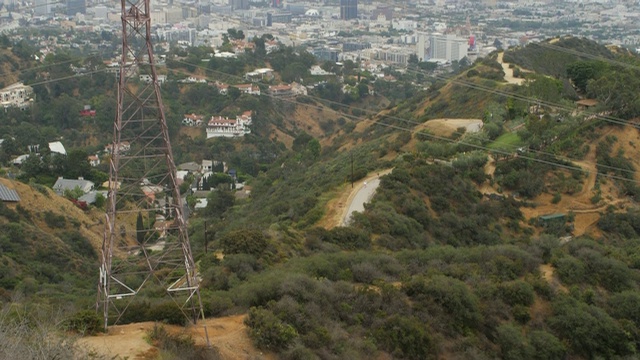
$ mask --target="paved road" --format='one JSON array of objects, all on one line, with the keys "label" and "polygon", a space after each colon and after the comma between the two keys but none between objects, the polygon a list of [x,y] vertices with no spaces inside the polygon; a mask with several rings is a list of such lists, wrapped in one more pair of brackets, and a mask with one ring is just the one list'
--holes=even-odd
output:
[{"label": "paved road", "polygon": [[360,186],[355,195],[350,203],[347,211],[344,217],[342,222],[342,226],[346,226],[350,222],[352,213],[357,211],[358,212],[364,212],[364,204],[368,202],[373,196],[376,190],[380,183],[380,179],[377,177],[368,179]]}]

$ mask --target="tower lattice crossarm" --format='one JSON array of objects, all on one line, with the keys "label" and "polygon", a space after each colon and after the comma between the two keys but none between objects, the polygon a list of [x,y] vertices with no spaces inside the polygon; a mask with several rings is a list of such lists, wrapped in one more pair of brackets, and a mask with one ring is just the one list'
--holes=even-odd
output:
[{"label": "tower lattice crossarm", "polygon": [[[117,108],[113,131],[113,141],[106,147],[109,154],[109,175],[105,222],[96,308],[103,310],[105,326],[129,321],[125,314],[128,308],[137,306],[136,297],[156,296],[160,287],[193,324],[204,317],[199,288],[199,276],[189,243],[185,205],[180,193],[155,63],[151,38],[150,0],[121,0],[122,38],[122,50],[118,75]],[[151,78],[148,82],[141,80]]]}]

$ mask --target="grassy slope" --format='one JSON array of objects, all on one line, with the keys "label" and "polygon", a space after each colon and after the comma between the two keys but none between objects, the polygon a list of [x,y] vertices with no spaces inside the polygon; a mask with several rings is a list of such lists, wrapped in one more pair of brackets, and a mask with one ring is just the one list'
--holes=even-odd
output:
[{"label": "grassy slope", "polygon": [[[6,203],[7,211],[13,211],[18,218],[0,217],[1,226],[4,239],[0,256],[3,265],[11,268],[11,280],[3,281],[4,301],[10,299],[13,294],[21,293],[33,299],[37,296],[42,300],[56,302],[64,299],[73,302],[81,299],[81,294],[89,294],[94,291],[97,275],[93,277],[98,261],[97,254],[101,244],[102,214],[98,209],[85,213],[67,200],[54,194],[50,189],[39,187],[38,190],[28,185],[2,178],[0,182],[4,185],[17,191],[21,199],[19,203]],[[68,291],[69,287],[75,288],[73,292]],[[44,293],[50,294],[46,296],[38,296]]]}]

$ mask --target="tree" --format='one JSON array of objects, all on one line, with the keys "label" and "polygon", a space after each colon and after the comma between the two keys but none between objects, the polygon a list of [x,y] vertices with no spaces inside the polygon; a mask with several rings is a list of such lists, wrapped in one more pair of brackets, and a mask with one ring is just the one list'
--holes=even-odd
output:
[{"label": "tree", "polygon": [[417,66],[417,65],[419,62],[418,56],[415,54],[410,54],[408,61],[408,64],[411,66]]},{"label": "tree", "polygon": [[308,68],[304,64],[300,62],[296,62],[289,64],[285,67],[281,73],[281,77],[284,82],[289,82],[299,81],[304,78],[310,75]]},{"label": "tree", "polygon": [[227,30],[227,32],[230,38],[234,40],[242,40],[246,37],[245,36],[242,30],[236,30],[235,28],[231,28]]},{"label": "tree", "polygon": [[80,177],[89,178],[92,169],[88,159],[88,155],[86,151],[81,149],[74,149],[69,151],[65,159],[65,169],[63,176],[66,178],[76,179]]},{"label": "tree", "polygon": [[141,212],[138,212],[136,223],[136,237],[137,241],[139,244],[143,244],[145,240],[145,230],[143,218]]},{"label": "tree", "polygon": [[79,113],[81,106],[78,100],[67,94],[72,92],[63,93],[51,103],[51,118],[49,124],[56,124],[60,129],[75,128],[79,125]]},{"label": "tree", "polygon": [[607,68],[607,63],[600,61],[579,61],[568,65],[566,71],[568,76],[576,87],[583,93],[586,93],[587,87],[589,81],[600,77]]},{"label": "tree", "polygon": [[229,190],[223,190],[219,189],[210,193],[207,198],[208,201],[205,209],[205,213],[210,216],[215,217],[221,217],[227,209],[233,206],[235,201],[235,197],[233,193]]}]

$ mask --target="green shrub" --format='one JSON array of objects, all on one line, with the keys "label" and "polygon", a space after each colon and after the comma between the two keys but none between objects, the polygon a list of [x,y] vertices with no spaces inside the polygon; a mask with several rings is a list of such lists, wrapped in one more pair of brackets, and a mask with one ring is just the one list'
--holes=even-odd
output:
[{"label": "green shrub", "polygon": [[223,237],[220,241],[224,254],[251,254],[259,257],[267,247],[268,243],[267,238],[261,231],[255,230],[250,230],[238,230],[230,233]]},{"label": "green shrub", "polygon": [[103,318],[96,313],[96,311],[90,310],[84,310],[75,313],[64,321],[64,326],[67,331],[71,331],[76,332],[84,336],[87,335],[93,335],[103,330],[104,324]]},{"label": "green shrub", "polygon": [[45,211],[44,216],[45,223],[46,223],[48,227],[53,228],[64,228],[66,225],[66,219],[63,215],[59,215],[54,213],[50,211]]},{"label": "green shrub", "polygon": [[298,336],[297,331],[290,325],[283,322],[274,315],[271,311],[260,308],[252,307],[244,323],[250,328],[249,333],[251,337],[259,348],[277,351],[281,351],[290,347]]},{"label": "green shrub", "polygon": [[382,348],[391,353],[394,358],[423,360],[424,359],[435,359],[437,355],[435,343],[427,326],[420,320],[415,317],[408,317],[395,315],[385,320],[378,329],[374,330],[374,336],[378,345]]},{"label": "green shrub", "polygon": [[516,305],[520,305],[529,306],[533,304],[535,297],[534,289],[530,284],[521,280],[514,280],[516,281],[506,282],[499,285],[499,291],[502,299],[507,303],[513,306]]}]

